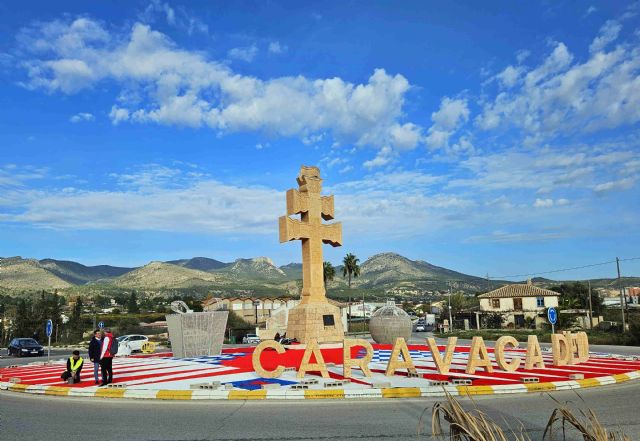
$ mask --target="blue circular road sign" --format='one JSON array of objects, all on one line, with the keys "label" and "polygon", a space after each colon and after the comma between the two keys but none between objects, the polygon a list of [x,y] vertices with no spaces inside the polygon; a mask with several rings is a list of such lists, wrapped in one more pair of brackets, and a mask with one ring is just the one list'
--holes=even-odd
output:
[{"label": "blue circular road sign", "polygon": [[53,324],[51,319],[48,319],[46,323],[46,333],[47,337],[50,337],[52,334],[53,328]]},{"label": "blue circular road sign", "polygon": [[101,329],[105,328],[104,327],[104,322],[100,321],[98,324],[98,327]]},{"label": "blue circular road sign", "polygon": [[558,317],[557,312],[557,311],[555,308],[551,307],[552,308],[548,308],[547,314],[549,322],[553,325],[555,325],[557,322]]}]

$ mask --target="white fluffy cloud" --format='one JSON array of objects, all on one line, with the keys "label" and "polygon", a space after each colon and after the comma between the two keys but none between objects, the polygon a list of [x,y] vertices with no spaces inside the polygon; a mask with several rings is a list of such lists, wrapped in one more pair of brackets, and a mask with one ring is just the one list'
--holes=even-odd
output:
[{"label": "white fluffy cloud", "polygon": [[593,53],[602,51],[605,47],[617,39],[620,32],[622,28],[621,24],[614,20],[608,20],[601,28],[598,36],[594,39],[589,48],[589,52]]},{"label": "white fluffy cloud", "polygon": [[269,53],[277,54],[281,54],[287,51],[288,49],[287,45],[282,45],[279,41],[274,41],[269,43],[268,50]]},{"label": "white fluffy cloud", "polygon": [[589,58],[583,61],[576,61],[566,45],[560,42],[556,43],[552,51],[539,65],[526,70],[522,66],[517,72],[510,65],[498,77],[503,85],[511,88],[500,92],[483,104],[483,111],[475,120],[478,127],[483,130],[514,127],[520,129],[532,140],[538,142],[559,135],[566,136],[631,125],[640,121],[640,49],[637,45],[621,44],[607,51],[608,45],[617,38],[621,26],[616,21],[609,21],[603,27],[591,45]]},{"label": "white fluffy cloud", "polygon": [[433,124],[429,130],[426,139],[427,145],[431,148],[443,148],[447,147],[449,143],[449,139],[461,125],[469,119],[470,111],[466,99],[453,99],[446,97],[442,99],[439,110],[432,113],[431,117]]},{"label": "white fluffy cloud", "polygon": [[93,114],[84,112],[82,112],[77,114],[70,117],[70,122],[75,123],[91,121],[93,121],[95,118]]},{"label": "white fluffy cloud", "polygon": [[[126,35],[111,34],[99,23],[84,17],[70,21],[56,21],[24,29],[20,36],[21,47],[32,54],[24,63],[29,79],[24,83],[26,87],[70,94],[92,87],[105,80],[115,81],[121,88],[120,97],[136,96],[135,100],[122,99],[114,104],[110,114],[114,124],[130,122],[193,126],[207,126],[219,132],[262,131],[275,135],[304,137],[328,131],[338,141],[378,147],[413,148],[419,140],[421,128],[416,124],[402,121],[405,95],[410,88],[409,82],[401,75],[391,75],[382,69],[375,70],[366,83],[353,84],[340,78],[311,79],[300,76],[283,77],[264,80],[235,73],[225,64],[209,59],[201,53],[180,49],[169,38],[145,25],[137,22]],[[231,50],[230,55],[249,62],[256,52],[251,48]]]},{"label": "white fluffy cloud", "polygon": [[252,46],[244,47],[232,48],[228,53],[230,58],[247,62],[252,62],[258,53],[258,48],[254,45],[250,45]]}]

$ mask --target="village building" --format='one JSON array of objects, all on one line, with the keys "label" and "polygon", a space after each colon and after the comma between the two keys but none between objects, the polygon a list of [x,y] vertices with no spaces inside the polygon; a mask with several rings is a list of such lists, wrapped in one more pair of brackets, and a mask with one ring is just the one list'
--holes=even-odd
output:
[{"label": "village building", "polygon": [[560,293],[534,286],[530,281],[526,284],[515,284],[507,285],[479,296],[481,314],[499,313],[503,316],[503,327],[525,328],[533,325],[537,328],[541,328],[543,324],[548,324],[546,310],[551,307],[557,308]]},{"label": "village building", "polygon": [[[203,301],[203,311],[210,311],[225,310],[232,311],[246,322],[252,325],[263,328],[256,332],[269,336],[277,332],[281,334],[285,333],[287,325],[289,312],[292,308],[299,304],[300,300],[284,297],[275,298],[259,297],[230,297],[226,298],[214,297],[209,297]],[[329,303],[340,308],[342,322],[346,330],[348,311],[348,305],[343,303],[328,299]]]}]

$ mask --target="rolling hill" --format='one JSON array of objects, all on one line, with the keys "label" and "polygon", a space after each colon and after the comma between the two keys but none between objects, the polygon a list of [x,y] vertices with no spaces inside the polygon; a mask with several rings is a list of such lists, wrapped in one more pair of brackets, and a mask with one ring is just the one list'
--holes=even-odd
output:
[{"label": "rolling hill", "polygon": [[181,288],[192,286],[214,285],[228,283],[228,281],[223,275],[187,268],[182,266],[161,262],[152,262],[142,267],[138,268],[110,281],[112,285],[123,288],[141,288],[158,289]]},{"label": "rolling hill", "polygon": [[193,257],[195,258],[169,261],[165,262],[167,263],[184,267],[189,269],[193,269],[203,271],[212,271],[216,270],[221,269],[229,265],[229,264],[217,260],[204,257]]},{"label": "rolling hill", "polygon": [[0,287],[10,290],[21,290],[62,289],[71,287],[73,284],[66,281],[44,268],[40,264],[36,259],[23,259],[19,257],[0,259]]},{"label": "rolling hill", "polygon": [[[37,260],[13,257],[0,259],[0,290],[14,292],[24,290],[81,288],[97,290],[110,288],[123,289],[133,288],[154,290],[199,288],[214,289],[219,288],[250,292],[291,293],[296,287],[302,277],[302,264],[292,263],[278,267],[267,257],[238,259],[228,264],[208,257],[197,257],[166,262],[153,262],[138,268],[117,267],[108,265],[86,266],[76,262],[50,259]],[[491,280],[461,273],[420,260],[412,260],[395,253],[388,252],[375,255],[361,263],[361,275],[351,281],[355,289],[399,294],[414,295],[428,291],[446,291],[450,286],[471,293],[495,288],[511,282]],[[328,284],[328,289],[343,292],[347,287],[347,279],[342,276],[342,267],[337,265],[335,279]],[[612,289],[617,286],[616,278],[591,280],[592,287]],[[533,281],[539,286],[548,287],[561,282],[537,277]],[[640,284],[640,277],[624,277],[623,286],[636,286]]]}]

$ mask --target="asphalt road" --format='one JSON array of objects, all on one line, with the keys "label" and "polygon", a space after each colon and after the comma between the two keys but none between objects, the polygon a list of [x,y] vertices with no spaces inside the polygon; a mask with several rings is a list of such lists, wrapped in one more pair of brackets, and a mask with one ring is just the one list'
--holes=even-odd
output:
[{"label": "asphalt road", "polygon": [[[437,399],[364,401],[244,402],[170,402],[103,399],[77,399],[65,397],[48,397],[2,392],[0,396],[0,440],[84,440],[88,439],[113,440],[303,440],[404,440],[433,439],[430,435],[430,411]],[[573,392],[492,397],[477,397],[472,403],[468,398],[462,401],[469,407],[476,406],[500,422],[506,421],[514,428],[524,427],[533,440],[540,440],[547,421],[556,404],[551,397],[561,402],[568,401],[578,404],[582,408],[590,407],[609,428],[623,430],[633,439],[640,439],[640,423],[634,403],[640,391],[640,381],[584,390],[578,395]],[[418,436],[422,413],[426,435]],[[574,436],[567,439],[579,439]]]},{"label": "asphalt road", "polygon": [[[431,409],[438,400],[434,399],[359,401],[319,401],[173,402],[33,396],[26,394],[0,392],[0,440],[84,440],[97,437],[101,440],[295,440],[404,440],[433,439],[430,435]],[[477,406],[500,422],[508,421],[510,426],[516,428],[522,426],[534,440],[541,440],[544,427],[557,403],[553,400],[575,403],[581,409],[592,408],[604,424],[611,429],[622,430],[633,439],[640,439],[640,425],[635,404],[640,391],[640,380],[621,384],[572,392],[556,392],[549,394],[486,396],[462,400],[469,407]],[[590,350],[629,354],[640,354],[639,347],[592,346]],[[29,363],[43,358],[18,358],[0,359],[0,365]],[[108,429],[95,432],[97,426],[104,424],[105,419],[109,421]],[[69,354],[70,350],[56,350],[56,359]],[[418,436],[418,430],[423,412],[424,435]],[[423,341],[425,333],[418,333],[417,341]],[[566,439],[580,439],[575,436]]]}]

